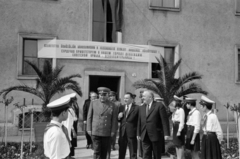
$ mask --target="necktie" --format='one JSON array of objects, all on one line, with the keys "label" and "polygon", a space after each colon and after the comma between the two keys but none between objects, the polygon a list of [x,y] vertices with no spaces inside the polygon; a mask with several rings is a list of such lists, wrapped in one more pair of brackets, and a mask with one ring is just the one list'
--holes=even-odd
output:
[{"label": "necktie", "polygon": [[129,105],[127,105],[126,116],[127,118],[129,111]]},{"label": "necktie", "polygon": [[62,124],[62,129],[65,135],[70,146],[71,147],[72,146],[71,143],[70,138],[69,140],[68,129],[63,125]]},{"label": "necktie", "polygon": [[149,109],[149,105],[146,105],[146,114],[148,117]]}]

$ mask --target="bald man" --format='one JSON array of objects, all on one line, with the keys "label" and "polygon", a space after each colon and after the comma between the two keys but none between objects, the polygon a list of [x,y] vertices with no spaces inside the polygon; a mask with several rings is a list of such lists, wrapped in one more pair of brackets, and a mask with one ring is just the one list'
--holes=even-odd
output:
[{"label": "bald man", "polygon": [[[158,102],[154,101],[154,96],[152,92],[148,91],[144,91],[142,95],[142,97],[144,104],[140,107],[139,108],[138,129],[137,134],[139,140],[141,140],[143,149],[143,159],[152,159],[152,154],[154,154],[154,158],[157,159],[161,159],[161,153],[166,151],[165,150],[165,139],[169,139],[168,138],[170,134],[169,129],[169,121],[168,119],[166,110],[164,106],[161,102]],[[158,151],[161,150],[163,151]]]}]

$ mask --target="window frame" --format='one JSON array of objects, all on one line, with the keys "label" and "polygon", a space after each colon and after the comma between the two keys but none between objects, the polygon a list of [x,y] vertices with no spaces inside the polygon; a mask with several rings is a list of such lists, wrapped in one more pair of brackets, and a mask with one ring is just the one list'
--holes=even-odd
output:
[{"label": "window frame", "polygon": [[163,7],[155,6],[151,6],[151,1],[153,0],[149,0],[149,9],[152,10],[161,10],[165,11],[180,12],[181,10],[181,1],[183,0],[176,0],[174,1],[179,1],[178,4],[179,2],[179,7],[177,8],[173,8]]},{"label": "window frame", "polygon": [[[158,47],[173,47],[174,49],[174,65],[180,58],[180,45],[179,43],[171,42],[165,42],[154,40],[149,40],[147,44],[150,45]],[[152,78],[152,63],[149,62],[148,65],[148,78]],[[176,72],[175,76],[177,79],[180,75],[180,68],[178,68]]]},{"label": "window frame", "polygon": [[[23,52],[24,47],[24,43],[23,43],[25,38],[41,40],[54,39],[58,38],[57,37],[57,36],[49,34],[45,34],[31,33],[24,33],[20,32],[22,33],[18,33],[18,47],[17,64],[17,79],[36,79],[37,76],[35,75],[24,75],[23,72],[23,61],[24,63],[23,59],[24,51]],[[54,59],[52,59],[52,64],[54,64]]]},{"label": "window frame", "polygon": [[[90,5],[89,12],[90,10],[89,19],[89,38],[87,38],[91,41],[93,41],[93,27],[94,29],[93,25],[95,21],[94,20],[94,12],[93,14],[94,10],[94,0],[90,0],[89,3],[90,4],[89,7]],[[104,16],[104,41],[102,42],[113,43],[117,43],[118,39],[117,35],[117,31],[115,29],[115,40],[112,41],[114,42],[108,42],[107,39],[107,25],[109,22],[107,20],[107,12]],[[113,26],[114,24],[116,29],[116,25],[115,22],[112,22]],[[105,7],[107,8],[107,3],[105,3],[104,6]],[[95,41],[98,42],[100,41]]]},{"label": "window frame", "polygon": [[236,44],[235,47],[235,82],[236,84],[240,84],[240,78],[238,73],[240,70],[239,71],[240,68],[238,68],[238,63],[239,63],[238,59],[238,55],[240,55],[239,50],[240,52],[240,44]]}]

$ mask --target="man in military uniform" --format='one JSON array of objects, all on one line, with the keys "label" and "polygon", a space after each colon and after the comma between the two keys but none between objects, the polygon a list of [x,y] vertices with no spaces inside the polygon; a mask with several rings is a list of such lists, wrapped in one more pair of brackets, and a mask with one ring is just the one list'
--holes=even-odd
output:
[{"label": "man in military uniform", "polygon": [[108,100],[109,98],[108,96],[110,91],[108,88],[104,87],[99,87],[98,90],[99,95],[99,99],[92,101],[90,105],[88,114],[87,119],[87,130],[90,135],[92,135],[93,146],[94,148],[94,153],[93,158],[96,159],[106,159],[107,157],[107,153],[110,147],[111,141],[111,137],[115,135],[117,127],[117,110],[115,106],[115,104]]},{"label": "man in military uniform", "polygon": [[[117,100],[116,96],[116,93],[114,91],[110,91],[109,96],[109,100],[114,103],[117,110],[118,113],[119,111],[119,107],[120,109],[121,103]],[[115,134],[111,139],[111,146],[112,150],[115,150],[115,146],[117,133],[115,133]],[[117,127],[117,131],[118,129],[118,124],[116,125]]]}]

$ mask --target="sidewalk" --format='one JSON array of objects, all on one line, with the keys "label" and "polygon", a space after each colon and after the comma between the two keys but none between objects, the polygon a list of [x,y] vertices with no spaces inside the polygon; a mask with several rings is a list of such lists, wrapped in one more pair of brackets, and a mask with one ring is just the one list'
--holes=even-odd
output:
[{"label": "sidewalk", "polygon": [[[82,135],[80,136],[78,136],[78,143],[77,141],[78,146],[75,150],[75,159],[93,159],[93,150],[91,149],[86,149],[87,142],[84,135],[83,137]],[[21,136],[9,136],[8,138],[7,136],[7,141],[10,142],[21,142]],[[118,159],[118,144],[116,144],[116,150],[112,151],[111,152],[111,159]],[[23,141],[26,142],[30,142],[30,136],[23,136]],[[126,158],[124,159],[129,159],[129,152],[127,149]],[[0,137],[0,141],[3,141],[4,143],[4,138],[2,137]],[[162,157],[162,159],[171,159],[168,157]],[[34,141],[34,136],[33,138],[33,143]],[[139,156],[138,159],[141,159]]]}]

